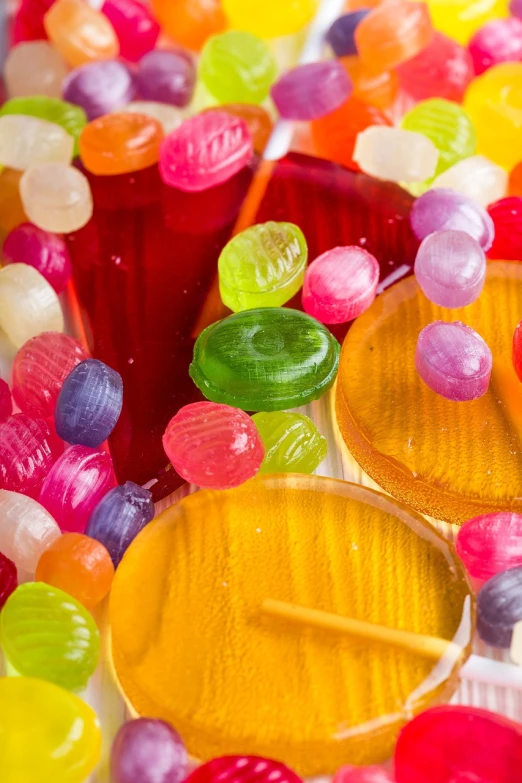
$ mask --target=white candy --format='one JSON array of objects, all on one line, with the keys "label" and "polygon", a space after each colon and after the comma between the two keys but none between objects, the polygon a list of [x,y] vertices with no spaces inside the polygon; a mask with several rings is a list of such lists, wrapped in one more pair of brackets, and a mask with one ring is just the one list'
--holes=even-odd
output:
[{"label": "white candy", "polygon": [[485,207],[505,196],[507,192],[508,180],[508,173],[503,169],[482,155],[474,155],[460,161],[438,176],[430,186],[434,188],[449,188],[465,194]]},{"label": "white candy", "polygon": [[5,556],[14,561],[17,567],[30,573],[34,574],[40,556],[61,534],[59,527],[51,515],[38,502],[27,496],[18,493],[0,489],[0,550]]},{"label": "white candy", "polygon": [[92,193],[87,178],[74,167],[56,163],[48,163],[35,166],[26,171],[20,181],[20,191],[23,207],[30,221],[42,229],[58,233],[68,233],[82,228],[91,218],[93,209]]},{"label": "white candy", "polygon": [[13,263],[0,269],[0,327],[18,349],[28,340],[45,331],[63,332],[64,328],[63,314],[59,300],[53,288],[34,267],[21,263]]},{"label": "white candy", "polygon": [[73,155],[74,139],[61,126],[35,117],[23,115],[5,115],[0,117],[0,163],[13,169],[23,171],[37,164],[52,162],[67,164],[71,162]]},{"label": "white candy", "polygon": [[363,172],[384,180],[409,183],[414,182],[424,182],[434,176],[437,165],[439,153],[432,141],[422,134],[397,128],[381,126],[371,126],[358,134],[353,157]]}]

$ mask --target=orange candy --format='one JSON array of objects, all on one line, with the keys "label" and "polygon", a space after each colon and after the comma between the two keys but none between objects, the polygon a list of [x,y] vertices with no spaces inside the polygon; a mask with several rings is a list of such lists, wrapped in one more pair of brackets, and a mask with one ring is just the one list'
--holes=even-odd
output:
[{"label": "orange candy", "polygon": [[5,168],[0,174],[0,233],[6,233],[27,220],[21,200],[19,189],[19,183],[23,172]]},{"label": "orange candy", "polygon": [[85,167],[94,174],[103,175],[116,175],[141,170],[153,165],[158,162],[160,145],[164,135],[163,128],[157,120],[149,116],[137,113],[125,112],[105,115],[87,124],[82,131],[79,141],[80,156]]},{"label": "orange candy", "polygon": [[71,67],[75,67],[98,60],[113,59],[119,55],[119,42],[113,27],[105,15],[91,7],[83,0],[57,0],[46,14],[44,18],[44,27],[49,38],[56,50]]},{"label": "orange candy", "polygon": [[508,187],[508,195],[513,196],[522,196],[522,162],[516,165],[512,170],[509,176]]},{"label": "orange candy", "polygon": [[77,533],[65,533],[55,541],[41,556],[37,564],[35,579],[61,589],[76,599],[90,610],[103,600],[111,588],[114,572],[114,567],[108,551],[101,543],[85,535]]},{"label": "orange candy", "polygon": [[222,9],[220,0],[152,0],[152,7],[155,15],[166,34],[182,45],[193,50],[200,50],[207,38],[226,29],[227,21]]},{"label": "orange candy", "polygon": [[383,110],[389,109],[396,99],[399,88],[398,77],[394,71],[384,71],[376,72],[370,68],[356,56],[339,58],[352,81],[353,89],[352,95],[364,102]]}]

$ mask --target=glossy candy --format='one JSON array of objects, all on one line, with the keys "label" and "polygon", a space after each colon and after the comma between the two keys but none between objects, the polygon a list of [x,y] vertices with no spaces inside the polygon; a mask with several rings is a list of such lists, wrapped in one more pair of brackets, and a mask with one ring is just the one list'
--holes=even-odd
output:
[{"label": "glossy candy", "polygon": [[41,418],[32,418],[22,413],[19,413],[9,417],[0,423],[0,488],[31,495],[38,491],[45,477],[60,453],[60,447],[54,434],[45,420]]},{"label": "glossy candy", "polygon": [[19,190],[19,184],[22,176],[21,172],[16,171],[0,167],[0,232],[8,232],[20,224],[26,221],[27,217],[24,211]]},{"label": "glossy candy", "polygon": [[520,381],[522,382],[522,320],[516,327],[513,334],[512,357],[514,369]]},{"label": "glossy candy", "polygon": [[255,413],[252,419],[261,437],[265,450],[265,456],[260,469],[261,473],[278,473],[282,472],[303,473],[312,473],[326,457],[328,449],[327,440],[319,432],[312,420],[308,417],[301,414],[279,411]]},{"label": "glossy candy", "polygon": [[294,310],[269,307],[239,312],[212,325],[203,331],[196,341],[190,375],[198,387],[208,399],[232,405],[248,411],[263,411],[280,410],[301,405],[323,396],[333,383],[337,371],[339,352],[339,344],[327,329],[310,316]]},{"label": "glossy candy", "polygon": [[486,260],[484,252],[476,240],[464,232],[451,230],[432,233],[424,239],[418,251],[415,263],[415,274],[420,286],[427,297],[433,302],[443,307],[453,308],[466,306],[478,298],[484,286],[486,271]]},{"label": "glossy candy", "polygon": [[487,251],[491,246],[495,233],[493,222],[486,210],[482,208],[470,197],[452,190],[443,188],[430,190],[414,201],[410,216],[410,220],[413,231],[419,240],[423,240],[433,232],[453,230],[466,232],[478,242],[483,250]]},{"label": "glossy candy", "polygon": [[128,547],[141,530],[153,519],[155,511],[150,492],[128,480],[124,485],[119,486],[109,491],[96,507],[91,515],[85,534],[99,541],[106,547],[116,568]]},{"label": "glossy candy", "polygon": [[3,607],[8,597],[16,588],[18,584],[17,571],[15,563],[3,554],[0,551],[0,609]]},{"label": "glossy candy", "polygon": [[136,113],[126,112],[106,115],[91,122],[84,129],[80,138],[80,156],[86,169],[96,174],[107,175],[115,175],[134,172],[155,165],[159,159],[160,147],[163,137],[163,129],[159,122],[151,117]]},{"label": "glossy candy", "polygon": [[403,89],[417,101],[421,101],[431,98],[442,98],[457,102],[461,102],[467,87],[474,77],[473,61],[467,48],[456,42],[453,37],[448,37],[439,32],[435,31],[430,44],[414,57],[399,65],[397,71],[400,83]]},{"label": "glossy candy", "polygon": [[488,208],[488,212],[494,224],[495,232],[493,244],[488,252],[488,257],[493,259],[522,260],[522,197],[516,196],[510,196],[492,204]]},{"label": "glossy candy", "polygon": [[70,595],[88,609],[92,609],[102,601],[110,590],[114,573],[114,567],[107,549],[99,542],[87,536],[76,533],[65,533],[53,542],[41,555],[36,568],[35,580],[56,587]]},{"label": "glossy candy", "polygon": [[63,84],[63,98],[81,107],[85,112],[88,119],[93,120],[100,116],[116,110],[130,102],[136,94],[135,80],[129,69],[124,63],[114,60],[107,60],[98,62],[88,63],[71,71]]},{"label": "glossy candy", "polygon": [[48,36],[54,46],[67,63],[73,68],[92,61],[101,60],[109,60],[117,57],[119,53],[119,43],[114,29],[106,16],[82,0],[56,0],[44,17],[44,25]]},{"label": "glossy candy", "polygon": [[160,32],[160,27],[145,4],[136,0],[105,0],[101,8],[102,13],[109,19],[117,36],[119,43],[120,56],[126,60],[136,62],[145,54],[154,48]]},{"label": "glossy candy", "polygon": [[12,263],[0,269],[0,325],[16,348],[22,346],[27,340],[43,331],[63,331],[64,325],[62,310],[56,293],[46,280],[34,267],[20,263]]},{"label": "glossy candy", "polygon": [[3,421],[11,415],[13,407],[12,402],[11,392],[7,383],[2,379],[0,379],[0,422]]},{"label": "glossy candy", "polygon": [[252,226],[233,237],[223,249],[218,261],[220,295],[224,304],[234,312],[255,307],[272,307],[282,305],[291,299],[302,286],[308,255],[306,240],[301,230],[295,224],[270,221]]},{"label": "glossy candy", "polygon": [[120,374],[99,360],[93,359],[86,359],[76,366],[64,381],[55,408],[55,422],[57,433],[65,442],[96,448],[110,435],[121,413],[123,394],[122,380]]},{"label": "glossy candy", "polygon": [[81,107],[56,98],[37,95],[37,96],[13,98],[2,105],[0,109],[0,116],[7,114],[27,115],[51,122],[63,128],[75,140],[75,155],[77,151],[77,141],[82,129],[88,121],[85,113]]},{"label": "glossy candy", "polygon": [[141,99],[184,107],[191,101],[196,81],[196,71],[192,57],[182,50],[163,50],[157,49],[147,54],[140,60],[136,75],[136,87]]},{"label": "glossy candy", "polygon": [[[514,196],[522,196],[522,161],[516,165],[509,174],[508,191],[507,195]],[[491,202],[503,197],[506,193],[505,191],[495,199],[491,199]]]},{"label": "glossy candy", "polygon": [[187,779],[187,783],[217,783],[224,778],[229,779],[237,783],[245,783],[253,778],[259,783],[268,783],[275,780],[279,783],[302,783],[301,778],[292,770],[280,762],[256,756],[248,756],[234,755],[215,758],[198,767]]},{"label": "glossy candy", "polygon": [[166,104],[149,101],[132,101],[116,111],[120,113],[126,112],[145,115],[158,121],[162,127],[165,135],[179,127],[185,117],[182,111],[177,107]]},{"label": "glossy candy", "polygon": [[[227,104],[220,106],[221,110],[226,112],[245,121],[252,139],[254,150],[258,153],[262,153],[265,148],[271,134],[273,127],[272,121],[266,109],[255,104],[241,103],[236,104]],[[216,110],[211,107],[210,111]]]},{"label": "glossy candy", "polygon": [[330,61],[304,64],[286,72],[271,88],[271,96],[282,118],[290,120],[312,120],[330,113],[336,109],[348,99],[352,90],[352,85],[345,69],[341,63],[335,60]]},{"label": "glossy candy", "polygon": [[197,115],[183,122],[180,127],[168,135],[161,144],[159,166],[162,179],[166,184],[188,192],[199,192],[223,183],[249,163],[253,154],[252,140],[245,122],[222,111],[218,110]]},{"label": "glossy candy", "polygon": [[78,690],[85,687],[97,664],[100,648],[99,632],[90,613],[71,596],[59,589],[40,582],[31,582],[19,586],[8,599],[0,615],[0,629],[3,650],[9,664],[19,675],[43,679],[70,690]]},{"label": "glossy candy", "polygon": [[522,515],[508,512],[498,512],[478,516],[468,521],[460,528],[456,544],[457,553],[464,563],[469,574],[476,579],[486,580],[508,569],[518,566],[522,566]]},{"label": "glossy candy", "polygon": [[223,9],[232,27],[242,30],[247,30],[265,38],[279,37],[299,32],[304,26],[310,22],[316,11],[316,4],[314,0],[288,0],[283,4],[277,0],[263,0],[262,4],[255,0],[222,0]]},{"label": "glossy candy", "polygon": [[522,21],[516,18],[494,20],[478,30],[469,42],[469,50],[473,59],[475,72],[478,76],[492,66],[501,62],[518,61],[522,59]]},{"label": "glossy candy", "polygon": [[[101,746],[101,733],[95,712],[79,697],[43,680],[23,677],[2,678],[0,682],[0,750],[2,761],[2,783],[40,783],[45,780],[54,783],[82,783],[98,763]],[[30,753],[27,744],[30,736]]]},{"label": "glossy candy", "polygon": [[399,84],[395,71],[375,72],[358,58],[359,57],[342,57],[341,62],[351,80],[353,89],[352,95],[364,103],[392,113],[394,109],[394,104],[398,98]]},{"label": "glossy candy", "polygon": [[256,36],[248,32],[232,30],[210,38],[202,50],[198,71],[199,77],[212,96],[220,103],[261,103],[268,95],[271,86],[277,76],[277,68],[270,50],[266,43]]},{"label": "glossy candy", "polygon": [[341,767],[335,774],[333,778],[333,783],[394,783],[394,777],[382,767],[378,766],[360,767],[355,767],[350,765]]},{"label": "glossy candy", "polygon": [[506,649],[510,647],[512,639],[513,626],[522,619],[522,567],[518,566],[496,574],[483,585],[477,596],[477,630],[481,639],[492,646]]},{"label": "glossy candy", "polygon": [[304,282],[302,299],[304,311],[325,324],[344,323],[354,319],[370,306],[375,298],[380,272],[379,265],[375,257],[360,247],[353,246],[334,248],[321,255],[307,269]]},{"label": "glossy candy", "polygon": [[451,189],[464,194],[484,207],[506,195],[508,177],[506,171],[486,158],[480,155],[473,155],[456,163],[436,178],[432,183],[432,188]]},{"label": "glossy candy", "polygon": [[326,35],[325,40],[330,46],[337,57],[343,57],[349,55],[356,55],[357,49],[354,38],[354,32],[357,26],[369,13],[369,9],[363,8],[351,13],[347,13],[337,18],[330,27]]},{"label": "glossy candy", "polygon": [[0,494],[0,550],[5,556],[14,561],[17,567],[26,571],[30,574],[34,574],[40,556],[61,534],[58,526],[47,511],[33,499],[24,495],[1,489]]},{"label": "glossy candy", "polygon": [[61,293],[67,285],[71,275],[71,263],[69,253],[65,243],[61,237],[29,223],[23,223],[11,231],[6,238],[3,245],[3,255],[4,261],[12,263],[24,263],[35,268],[53,288],[57,293]]},{"label": "glossy candy", "polygon": [[190,49],[199,50],[210,36],[220,32],[227,26],[227,20],[222,9],[221,0],[178,0],[174,3],[169,0],[152,0],[152,8],[163,29],[169,37]]},{"label": "glossy candy", "polygon": [[187,762],[187,755],[183,742],[175,730],[165,721],[148,718],[140,718],[127,722],[120,727],[111,749],[111,776],[114,783],[175,783],[179,783],[186,778]]},{"label": "glossy candy", "polygon": [[48,163],[35,166],[25,172],[20,181],[20,190],[23,206],[29,220],[42,229],[59,233],[68,233],[80,229],[90,220],[93,210],[92,194],[86,177],[74,167],[55,163]]},{"label": "glossy candy", "polygon": [[371,126],[357,135],[353,156],[354,160],[364,172],[378,178],[398,182],[423,182],[431,178],[436,172],[439,156],[439,152],[431,140],[423,134],[398,128]]},{"label": "glossy candy", "polygon": [[59,54],[49,42],[37,40],[20,43],[10,49],[5,60],[3,75],[9,97],[42,95],[54,98],[61,98],[62,84],[68,72],[66,65]]},{"label": "glossy candy", "polygon": [[53,162],[67,164],[72,160],[74,143],[72,138],[61,126],[34,117],[23,115],[5,115],[0,117],[0,165],[4,165],[14,169],[23,171],[37,164]]}]

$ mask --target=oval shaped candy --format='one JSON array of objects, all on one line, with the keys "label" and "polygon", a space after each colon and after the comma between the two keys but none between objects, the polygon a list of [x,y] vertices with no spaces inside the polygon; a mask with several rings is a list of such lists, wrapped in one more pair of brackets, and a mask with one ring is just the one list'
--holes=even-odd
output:
[{"label": "oval shaped candy", "polygon": [[113,175],[129,173],[151,166],[158,162],[160,146],[164,134],[161,124],[150,116],[128,112],[108,114],[88,124],[82,132],[79,145],[81,159],[86,169],[98,175]]},{"label": "oval shaped candy", "polygon": [[261,437],[265,451],[265,456],[259,472],[266,473],[292,472],[299,473],[312,473],[326,457],[328,450],[327,440],[319,432],[313,421],[307,416],[300,414],[281,411],[260,412],[253,415],[252,419]]},{"label": "oval shaped candy", "polygon": [[508,649],[511,645],[514,624],[522,620],[522,567],[518,566],[496,574],[483,585],[477,596],[477,630],[481,639],[491,646]]},{"label": "oval shaped candy", "polygon": [[473,60],[476,76],[481,74],[493,65],[503,62],[518,61],[522,58],[522,21],[514,16],[513,18],[499,19],[490,22],[479,29],[470,40],[468,47]]},{"label": "oval shaped candy", "polygon": [[0,552],[0,609],[2,608],[9,596],[16,588],[18,584],[17,569],[16,564],[10,559]]},{"label": "oval shaped candy", "polygon": [[305,404],[322,396],[333,384],[337,370],[340,350],[338,342],[322,324],[302,312],[281,308],[266,308],[243,311],[232,315],[206,328],[197,339],[189,372],[195,383],[207,398],[215,402],[221,402],[250,411],[280,410]]},{"label": "oval shaped candy", "polygon": [[0,489],[0,550],[5,556],[14,561],[17,567],[26,571],[32,575],[35,571],[40,556],[61,534],[59,527],[48,512],[41,505],[31,498],[18,493]]},{"label": "oval shaped candy", "polygon": [[67,101],[41,95],[33,95],[29,97],[17,97],[5,102],[0,109],[0,116],[7,115],[20,115],[31,116],[59,126],[65,130],[75,141],[74,151],[77,155],[77,141],[81,131],[87,121],[86,114],[81,107]]},{"label": "oval shaped candy", "polygon": [[503,571],[518,566],[522,566],[522,515],[508,512],[498,512],[478,516],[468,521],[460,528],[456,543],[457,553],[464,563],[469,574],[474,578],[486,580]]},{"label": "oval shaped candy", "polygon": [[473,155],[456,163],[436,178],[430,187],[440,189],[451,189],[465,195],[483,207],[506,196],[508,185],[508,175],[505,170],[482,155]]},{"label": "oval shaped candy", "polygon": [[3,75],[8,95],[13,98],[20,96],[47,96],[53,98],[60,98],[63,82],[68,72],[65,62],[49,41],[39,40],[24,41],[14,46],[8,51],[4,66]]},{"label": "oval shaped candy", "polygon": [[432,233],[423,240],[417,253],[414,270],[418,282],[425,295],[434,303],[444,307],[453,308],[466,306],[476,300],[483,290],[486,274],[486,258],[484,252],[476,240],[464,232],[451,230]]},{"label": "oval shaped candy", "polygon": [[187,752],[179,735],[166,721],[147,718],[140,718],[126,722],[121,726],[116,736],[111,749],[111,772],[114,783],[175,783],[179,783],[186,778],[187,762]]},{"label": "oval shaped candy", "polygon": [[32,266],[22,263],[12,263],[0,269],[0,326],[17,349],[31,338],[45,331],[62,332],[64,328],[63,314],[59,300],[54,290],[44,277]]},{"label": "oval shaped candy", "polygon": [[44,418],[33,418],[23,413],[19,413],[9,417],[0,423],[0,488],[31,495],[37,493],[45,477],[51,468],[63,448],[47,423]]},{"label": "oval shaped candy", "polygon": [[286,72],[271,88],[271,96],[282,119],[305,121],[316,119],[328,114],[336,109],[347,100],[352,91],[352,84],[345,69],[341,63],[335,60],[325,62],[309,63],[298,66]]},{"label": "oval shaped candy", "polygon": [[306,239],[299,227],[291,223],[270,221],[252,226],[233,237],[222,251],[218,261],[219,283],[220,294],[224,304],[235,312],[256,307],[280,306],[290,300],[302,286],[308,255]]},{"label": "oval shaped candy", "polygon": [[495,233],[493,221],[487,211],[468,196],[450,189],[442,188],[430,190],[415,200],[410,215],[410,221],[413,231],[418,239],[422,240],[432,233],[445,230],[464,231],[476,240],[485,251],[491,247]]},{"label": "oval shaped candy", "polygon": [[44,18],[44,24],[45,30],[51,42],[70,67],[75,67],[91,61],[113,59],[119,55],[119,44],[114,30],[108,18],[102,13],[81,0],[58,0],[51,5]]},{"label": "oval shaped candy", "polygon": [[76,690],[84,688],[97,665],[100,647],[99,632],[91,614],[71,596],[59,589],[40,582],[28,582],[18,587],[8,599],[0,615],[0,629],[3,650],[9,664],[19,675],[40,678],[70,690]]},{"label": "oval shaped candy", "polygon": [[88,63],[71,71],[63,84],[63,98],[81,107],[87,118],[92,120],[116,110],[131,101],[136,93],[136,86],[134,78],[129,69],[124,63],[114,60]]},{"label": "oval shaped candy", "polygon": [[288,767],[280,762],[252,755],[248,756],[236,755],[215,758],[198,767],[187,779],[187,783],[217,783],[224,779],[230,779],[236,783],[247,783],[253,779],[258,783],[271,783],[275,781],[279,783],[302,783],[301,778]]},{"label": "oval shaped candy", "polygon": [[88,181],[84,174],[72,166],[56,163],[47,163],[34,166],[25,172],[20,181],[20,193],[24,210],[29,220],[42,229],[59,233],[67,233],[78,230],[88,223],[92,215],[93,209],[92,195]]},{"label": "oval shaped candy", "polygon": [[74,142],[71,136],[57,124],[31,116],[25,115],[6,114],[0,117],[0,164],[16,170],[24,171],[32,166],[42,163],[54,162],[66,164],[70,163],[72,159]]},{"label": "oval shaped candy", "polygon": [[374,125],[367,128],[358,134],[355,143],[353,158],[363,172],[375,177],[396,182],[423,182],[432,177],[435,173],[438,161],[439,153],[432,141],[422,134],[400,128],[381,126]]},{"label": "oval shaped candy", "polygon": [[35,268],[47,281],[57,293],[61,293],[67,285],[71,275],[71,261],[67,247],[62,237],[55,234],[41,229],[29,223],[23,223],[12,230],[5,239],[3,247],[3,255],[5,260],[12,263],[24,263]]},{"label": "oval shaped candy", "polygon": [[155,49],[141,59],[136,74],[137,89],[142,100],[159,102],[180,107],[188,106],[192,98],[196,81],[196,71],[192,57],[186,52],[182,50],[169,50]]},{"label": "oval shaped candy", "polygon": [[148,7],[138,0],[106,0],[101,7],[102,13],[110,20],[119,41],[120,56],[127,61],[134,62],[138,61],[141,57],[154,48],[160,33],[160,27]]}]

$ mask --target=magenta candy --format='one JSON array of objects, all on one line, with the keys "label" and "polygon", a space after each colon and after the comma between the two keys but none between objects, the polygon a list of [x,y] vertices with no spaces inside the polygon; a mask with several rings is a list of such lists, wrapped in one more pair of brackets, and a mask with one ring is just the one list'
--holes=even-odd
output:
[{"label": "magenta candy", "polygon": [[491,247],[495,234],[493,221],[487,211],[471,198],[454,190],[443,188],[437,188],[426,192],[414,202],[410,216],[411,227],[418,239],[422,240],[435,231],[449,230],[464,231],[474,238],[485,252]]},{"label": "magenta candy", "polygon": [[495,231],[495,238],[493,244],[488,253],[488,257],[492,259],[513,260],[522,260],[522,197],[516,196],[511,196],[499,200],[488,206],[488,212],[493,222]]},{"label": "magenta candy", "polygon": [[522,60],[522,21],[517,18],[507,18],[492,21],[477,31],[468,44],[474,65],[475,72],[478,76],[494,65],[503,62]]},{"label": "magenta candy", "polygon": [[340,768],[334,775],[332,783],[393,783],[394,779],[392,775],[386,771],[383,767],[375,766],[360,767],[348,765]]},{"label": "magenta candy", "polygon": [[196,70],[191,55],[181,50],[161,50],[157,49],[147,54],[140,60],[136,75],[136,83],[139,96],[142,100],[158,102],[183,107],[189,103],[192,97],[196,81]]},{"label": "magenta candy", "polygon": [[357,317],[370,306],[375,298],[380,272],[379,264],[375,258],[365,250],[356,246],[333,248],[317,258],[308,268],[305,275],[302,299],[304,309],[307,313],[323,323],[330,324],[344,323]]},{"label": "magenta candy", "polygon": [[83,533],[92,512],[98,503],[116,483],[111,458],[108,453],[76,445],[67,449],[52,467],[42,485],[38,499],[41,505],[49,511],[63,532],[72,532]]},{"label": "magenta candy", "polygon": [[111,778],[114,783],[179,783],[185,778],[187,769],[187,753],[180,737],[167,722],[158,719],[141,718],[125,723],[118,731],[111,750]]},{"label": "magenta candy", "polygon": [[478,516],[468,521],[460,528],[456,544],[457,553],[464,563],[468,572],[472,577],[483,580],[489,579],[496,574],[511,568],[522,565],[522,515],[509,512],[497,512]]},{"label": "magenta candy", "polygon": [[336,60],[325,61],[298,66],[284,74],[271,88],[271,96],[282,118],[290,120],[312,120],[323,116],[333,111],[346,101],[352,92],[352,84],[343,65]]},{"label": "magenta candy", "polygon": [[455,401],[469,401],[481,396],[488,390],[492,367],[492,353],[481,336],[468,326],[460,322],[451,322],[435,321],[424,328],[419,335],[415,356],[415,364],[420,377],[428,387],[445,398]]},{"label": "magenta candy", "polygon": [[510,12],[513,16],[518,18],[522,18],[522,0],[511,0],[510,7]]},{"label": "magenta candy", "polygon": [[256,427],[250,416],[241,410],[227,405],[204,401],[184,406],[170,421],[163,437],[163,444],[166,454],[179,475],[187,481],[204,488],[225,489],[237,486],[257,474],[264,457],[264,447]]},{"label": "magenta candy", "polygon": [[63,448],[51,428],[45,420],[40,418],[33,418],[21,413],[9,417],[4,421],[0,423],[0,488],[32,496],[36,496],[46,476]]},{"label": "magenta candy", "polygon": [[53,415],[59,393],[65,379],[74,367],[88,357],[78,341],[67,335],[55,332],[44,332],[28,341],[20,348],[15,357],[12,370],[13,396],[20,409],[28,413],[47,417]]},{"label": "magenta candy", "polygon": [[0,378],[0,421],[4,421],[7,417],[11,415],[13,410],[13,406],[11,392],[7,383],[7,382]]},{"label": "magenta candy", "polygon": [[124,106],[134,99],[136,91],[134,79],[129,69],[124,63],[114,60],[107,60],[88,63],[73,70],[64,81],[62,96],[64,100],[82,107],[85,111],[89,120],[93,120],[101,116],[112,112]]},{"label": "magenta candy", "polygon": [[486,272],[486,260],[484,252],[476,240],[463,231],[438,231],[426,237],[421,244],[417,253],[414,270],[418,283],[428,299],[438,305],[450,308],[466,306],[476,300],[482,291],[484,285]]},{"label": "magenta candy", "polygon": [[120,47],[120,56],[128,61],[136,62],[144,55],[155,47],[160,31],[160,27],[145,4],[136,0],[105,0],[101,9],[103,14],[109,19],[116,33]]},{"label": "magenta candy", "polygon": [[34,267],[47,281],[57,293],[61,293],[65,288],[71,276],[71,262],[67,247],[61,236],[45,231],[30,223],[23,223],[11,231],[6,238],[3,247],[3,254],[6,261],[13,263],[24,263]]},{"label": "magenta candy", "polygon": [[186,783],[303,783],[298,775],[285,765],[277,761],[255,756],[245,756],[235,755],[216,758],[201,765],[186,779]]},{"label": "magenta candy", "polygon": [[252,139],[245,122],[239,118],[220,110],[206,112],[187,119],[175,130],[165,137],[161,145],[159,166],[162,179],[164,183],[184,191],[193,192],[202,191],[225,182],[250,162],[253,155]]},{"label": "magenta candy", "polygon": [[462,101],[467,87],[474,77],[473,61],[468,49],[462,46],[452,39],[439,32],[435,31],[430,44],[417,55],[398,66],[397,71],[400,84],[404,91],[417,101],[422,101],[430,98],[437,97],[458,102]]},{"label": "magenta candy", "polygon": [[8,598],[18,585],[17,570],[15,563],[0,552],[0,609],[2,608]]}]

